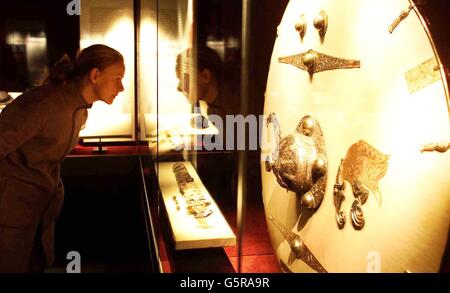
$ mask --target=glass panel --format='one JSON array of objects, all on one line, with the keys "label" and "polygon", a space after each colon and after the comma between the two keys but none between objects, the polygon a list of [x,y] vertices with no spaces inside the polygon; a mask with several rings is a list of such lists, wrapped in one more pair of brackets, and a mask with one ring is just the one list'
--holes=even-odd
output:
[{"label": "glass panel", "polygon": [[[166,139],[170,149],[170,136],[174,137],[182,128],[182,121],[178,118],[187,116],[191,112],[191,107],[182,93],[177,90],[178,82],[175,69],[177,54],[188,47],[192,40],[192,1],[182,0],[159,1],[155,0],[143,0],[141,4],[140,39],[139,49],[140,53],[138,66],[139,74],[139,93],[141,140],[149,140],[151,149],[154,149],[158,130],[159,130],[160,140]],[[164,147],[160,143],[160,150]]]},{"label": "glass panel", "polygon": [[[240,61],[241,1],[194,1],[190,0],[152,1],[141,1],[141,11],[139,51],[139,120],[141,131],[141,139],[147,140],[155,163],[154,167],[159,191],[157,202],[159,214],[154,218],[159,230],[160,255],[164,271],[180,271],[178,255],[190,260],[184,269],[188,271],[237,271],[238,255],[236,238],[238,230],[236,222],[237,192],[237,152],[233,143],[238,134],[230,131],[230,140],[226,135],[226,115],[240,114]],[[217,251],[219,255],[209,258],[209,265],[196,263],[199,254],[209,255],[207,251]],[[220,259],[227,260],[220,265],[213,266]],[[171,231],[168,238],[163,236],[167,229]],[[227,150],[227,140],[230,145]]]}]

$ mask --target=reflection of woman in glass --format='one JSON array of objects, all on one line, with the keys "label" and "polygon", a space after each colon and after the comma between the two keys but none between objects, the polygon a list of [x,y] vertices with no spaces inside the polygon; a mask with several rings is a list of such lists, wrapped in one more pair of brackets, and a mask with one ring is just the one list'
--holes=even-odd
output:
[{"label": "reflection of woman in glass", "polygon": [[[227,139],[236,141],[235,137],[228,137],[225,130],[226,122],[226,115],[238,115],[238,107],[236,106],[239,101],[239,97],[236,93],[237,86],[232,82],[237,76],[231,76],[225,66],[217,52],[210,48],[204,46],[200,46],[194,49],[188,49],[177,56],[176,69],[176,73],[179,80],[178,90],[184,94],[190,103],[198,108],[200,99],[207,103],[207,114],[209,119],[213,115],[217,117],[209,120],[214,122],[218,117],[222,122],[222,127],[218,127],[219,133],[206,141],[212,141],[221,140],[222,149],[217,149],[214,151],[208,151],[205,156],[197,155],[197,171],[208,190],[218,203],[222,203],[231,206],[234,204],[235,194],[236,175],[235,170],[236,165],[235,160],[236,153],[231,150],[225,151],[227,143]],[[196,91],[190,89],[190,74],[191,74],[196,74]],[[192,65],[196,61],[197,71],[194,73]],[[204,125],[203,119],[194,124]],[[194,51],[196,55],[193,56]]]},{"label": "reflection of woman in glass", "polygon": [[48,80],[44,85],[25,92],[6,107],[0,115],[0,272],[12,272],[43,271],[45,261],[50,266],[54,259],[53,244],[54,222],[60,211],[64,196],[62,183],[60,177],[60,163],[77,143],[80,129],[87,119],[87,109],[96,101],[100,100],[111,105],[114,99],[123,89],[122,80],[125,70],[123,56],[112,48],[102,45],[94,45],[83,50],[72,63],[66,56],[51,70]]},{"label": "reflection of woman in glass", "polygon": [[[221,116],[224,120],[226,114],[235,115],[237,112],[237,103],[239,99],[236,94],[236,85],[231,81],[237,77],[229,73],[217,52],[210,48],[205,46],[201,46],[194,49],[188,49],[178,55],[176,65],[176,73],[179,81],[178,90],[184,94],[191,105],[198,105],[198,101],[202,100],[206,102],[208,106],[208,115],[215,114]],[[197,83],[197,87],[195,91],[189,88],[190,76],[189,76],[192,71],[192,63],[196,60],[197,70],[196,77]],[[197,56],[191,56],[195,51]]]}]

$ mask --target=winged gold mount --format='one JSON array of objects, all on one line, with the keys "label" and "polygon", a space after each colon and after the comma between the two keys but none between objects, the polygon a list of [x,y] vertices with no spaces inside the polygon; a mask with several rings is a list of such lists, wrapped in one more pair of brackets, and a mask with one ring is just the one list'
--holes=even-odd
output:
[{"label": "winged gold mount", "polygon": [[295,254],[296,258],[301,260],[309,266],[316,271],[320,273],[327,273],[327,272],[310,250],[305,244],[301,237],[288,229],[284,225],[280,223],[269,214],[268,218],[280,232],[289,244],[292,251]]},{"label": "winged gold mount", "polygon": [[340,69],[360,68],[360,60],[355,60],[345,59],[331,56],[312,50],[307,51],[296,55],[287,56],[278,58],[280,63],[290,64],[307,72],[311,75],[319,72]]}]

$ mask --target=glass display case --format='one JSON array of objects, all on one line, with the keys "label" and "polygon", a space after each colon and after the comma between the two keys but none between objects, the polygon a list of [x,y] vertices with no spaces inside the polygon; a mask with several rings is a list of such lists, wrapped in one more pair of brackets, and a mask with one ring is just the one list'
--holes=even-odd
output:
[{"label": "glass display case", "polygon": [[216,2],[184,0],[167,1],[140,1],[139,67],[140,117],[141,140],[147,140],[155,173],[156,193],[158,207],[153,214],[154,223],[165,223],[157,228],[160,247],[160,258],[163,271],[214,271],[219,272],[236,271],[238,265],[237,236],[239,230],[237,226],[237,210],[238,156],[234,148],[227,149],[225,145],[225,114],[238,114],[239,108],[240,98],[239,86],[241,75],[240,64],[241,22],[238,18],[232,23],[228,20],[243,8],[241,1]]}]

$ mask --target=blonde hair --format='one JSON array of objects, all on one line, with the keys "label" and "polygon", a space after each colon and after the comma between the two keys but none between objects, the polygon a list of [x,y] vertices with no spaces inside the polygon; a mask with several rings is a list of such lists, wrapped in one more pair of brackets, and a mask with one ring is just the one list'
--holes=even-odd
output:
[{"label": "blonde hair", "polygon": [[94,68],[101,70],[118,62],[124,62],[124,59],[121,53],[114,49],[105,45],[97,44],[86,48],[78,54],[75,60],[71,61],[69,57],[65,54],[53,67],[50,72],[46,82],[61,83],[63,84],[77,77],[82,77],[89,73]]}]

